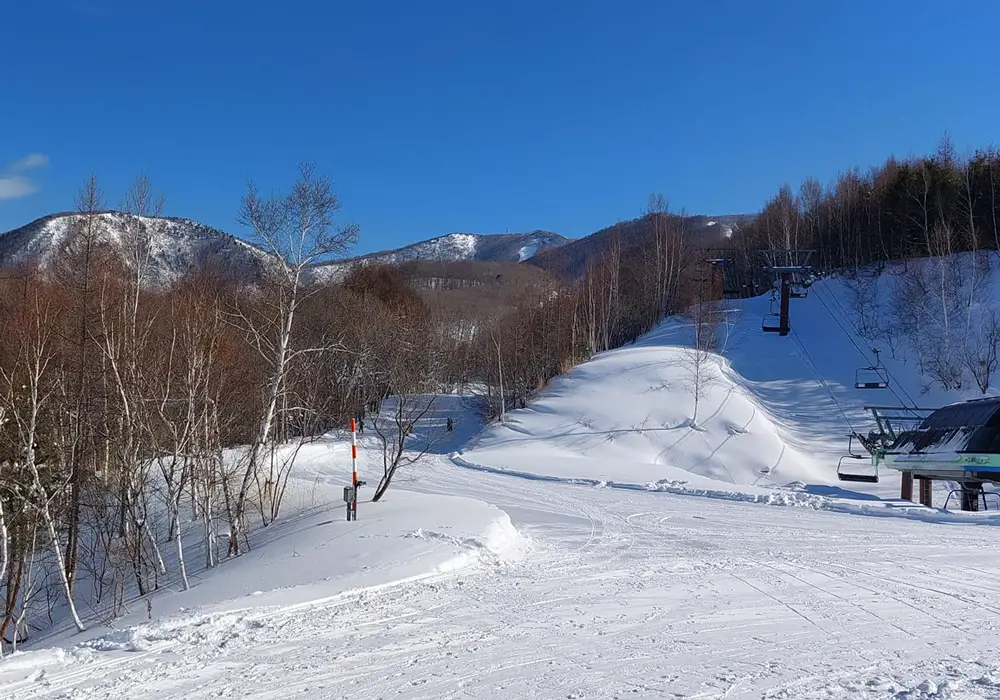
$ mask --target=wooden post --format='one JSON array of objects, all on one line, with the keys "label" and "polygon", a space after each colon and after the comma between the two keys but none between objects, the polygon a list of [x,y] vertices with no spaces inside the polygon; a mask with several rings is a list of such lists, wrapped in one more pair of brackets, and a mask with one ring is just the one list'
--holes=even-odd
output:
[{"label": "wooden post", "polygon": [[905,470],[902,474],[900,499],[912,501],[913,499],[913,473]]},{"label": "wooden post", "polygon": [[933,492],[932,488],[933,484],[933,480],[926,478],[920,478],[920,503],[925,506],[929,507],[933,507]]}]

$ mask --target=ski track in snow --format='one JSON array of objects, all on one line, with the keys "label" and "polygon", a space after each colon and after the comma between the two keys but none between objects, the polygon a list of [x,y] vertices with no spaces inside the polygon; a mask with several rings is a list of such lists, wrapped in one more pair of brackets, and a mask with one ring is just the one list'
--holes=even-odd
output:
[{"label": "ski track in snow", "polygon": [[1000,632],[1000,572],[993,553],[993,528],[949,526],[721,501],[674,496],[541,482],[459,469],[443,459],[433,465],[435,484],[418,481],[412,486],[426,490],[444,481],[452,493],[473,492],[505,509],[535,544],[525,560],[511,565],[485,560],[454,572],[285,610],[201,617],[129,652],[97,644],[67,652],[75,661],[1,693],[15,698],[384,698],[623,698],[627,697],[772,698],[1000,698],[1000,654],[994,646]]}]

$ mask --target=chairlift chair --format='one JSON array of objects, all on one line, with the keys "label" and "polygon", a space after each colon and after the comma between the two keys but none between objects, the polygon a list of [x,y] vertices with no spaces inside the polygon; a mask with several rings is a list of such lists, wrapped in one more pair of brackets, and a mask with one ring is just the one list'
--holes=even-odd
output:
[{"label": "chairlift chair", "polygon": [[790,288],[789,295],[790,298],[804,298],[808,296],[808,289],[806,285],[797,283],[793,283]]},{"label": "chairlift chair", "polygon": [[774,313],[767,313],[762,320],[762,330],[765,332],[779,332],[781,329],[780,318],[780,314]]},{"label": "chairlift chair", "polygon": [[[848,454],[841,457],[838,462],[837,471],[838,479],[842,481],[865,483],[879,483],[878,469],[871,457],[861,454],[853,452],[853,440],[856,434],[852,433],[849,436],[849,441]],[[850,471],[845,471],[844,468],[845,463],[857,462],[860,460],[868,460],[868,464],[871,468],[871,472],[851,469]]]},{"label": "chairlift chair", "polygon": [[881,365],[879,357],[880,350],[876,348],[872,348],[876,358],[876,362],[870,366],[856,370],[855,381],[855,389],[885,389],[889,387],[889,377],[887,369]]},{"label": "chairlift chair", "polygon": [[762,323],[762,330],[765,332],[780,332],[780,320],[779,305],[775,290],[772,286],[768,313],[763,316]]}]

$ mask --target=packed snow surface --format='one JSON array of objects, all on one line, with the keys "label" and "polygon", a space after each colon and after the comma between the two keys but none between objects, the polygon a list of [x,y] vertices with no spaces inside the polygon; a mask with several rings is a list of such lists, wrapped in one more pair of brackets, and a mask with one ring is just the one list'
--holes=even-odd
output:
[{"label": "packed snow surface", "polygon": [[[84,635],[54,634],[0,663],[0,696],[14,698],[700,698],[1000,698],[1000,607],[1000,568],[995,553],[1000,521],[993,513],[949,513],[901,501],[891,472],[875,487],[841,486],[834,473],[850,426],[865,429],[864,403],[894,404],[893,391],[936,404],[958,397],[934,391],[923,394],[913,363],[886,357],[894,388],[867,393],[853,389],[854,371],[865,362],[865,343],[838,329],[833,320],[846,300],[837,282],[823,282],[793,307],[793,333],[785,339],[759,330],[767,299],[733,303],[727,355],[704,361],[698,412],[694,415],[689,325],[669,321],[635,345],[601,355],[553,383],[538,399],[470,440],[479,427],[460,397],[443,397],[417,440],[451,416],[457,427],[420,465],[407,471],[385,504],[362,503],[357,523],[345,523],[336,490],[347,468],[343,435],[314,447],[297,479],[300,492],[316,492],[315,507],[272,527],[248,555],[208,573],[188,593],[173,592],[154,602],[154,611]],[[365,440],[363,470],[370,476],[378,464],[373,442]]]}]

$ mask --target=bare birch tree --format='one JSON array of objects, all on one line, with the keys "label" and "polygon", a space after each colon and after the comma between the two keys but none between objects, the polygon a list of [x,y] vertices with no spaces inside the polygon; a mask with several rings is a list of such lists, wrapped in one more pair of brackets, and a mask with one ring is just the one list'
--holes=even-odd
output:
[{"label": "bare birch tree", "polygon": [[51,303],[42,299],[37,289],[32,292],[21,332],[16,342],[18,361],[12,369],[0,369],[0,380],[3,384],[4,395],[13,399],[5,412],[5,417],[13,421],[18,435],[21,452],[19,460],[30,477],[28,497],[32,507],[41,517],[49,538],[69,611],[76,628],[82,632],[85,628],[77,610],[70,578],[59,535],[53,501],[61,497],[69,482],[62,475],[42,474],[43,466],[38,463],[38,446],[42,438],[44,412],[53,393],[49,375],[55,358],[53,344],[54,324],[50,317]]},{"label": "bare birch tree", "polygon": [[238,322],[252,345],[268,365],[268,373],[258,425],[233,501],[230,529],[229,554],[240,555],[240,539],[250,488],[257,477],[279,419],[290,365],[297,354],[324,351],[330,348],[295,348],[292,343],[297,313],[305,297],[309,268],[316,263],[327,261],[346,252],[357,241],[358,229],[355,225],[335,228],[333,218],[340,208],[340,202],[329,179],[315,174],[314,166],[304,163],[300,168],[299,177],[288,194],[261,197],[252,181],[241,205],[237,221],[250,228],[257,242],[273,255],[273,264],[258,301],[265,311],[258,315],[240,311]]}]

